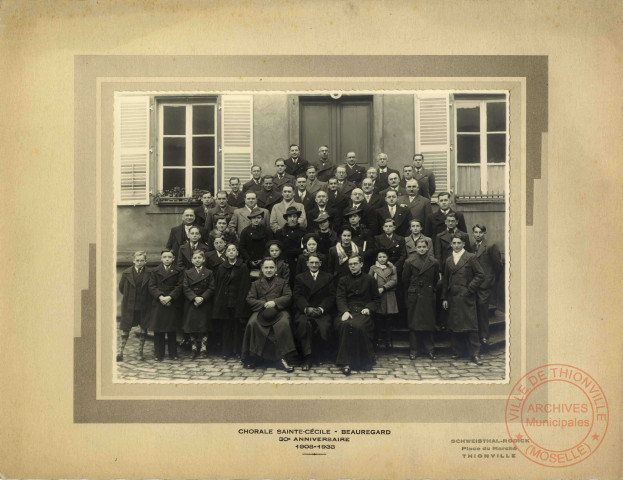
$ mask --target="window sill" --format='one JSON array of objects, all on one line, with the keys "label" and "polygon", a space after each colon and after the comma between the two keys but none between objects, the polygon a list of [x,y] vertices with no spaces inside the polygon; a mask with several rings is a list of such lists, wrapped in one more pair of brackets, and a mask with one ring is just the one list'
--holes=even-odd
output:
[{"label": "window sill", "polygon": [[455,199],[457,204],[464,203],[505,203],[505,194],[485,194],[483,195],[457,195]]},{"label": "window sill", "polygon": [[158,197],[154,199],[154,203],[160,207],[167,206],[197,206],[201,205],[201,201],[199,199],[192,197]]}]

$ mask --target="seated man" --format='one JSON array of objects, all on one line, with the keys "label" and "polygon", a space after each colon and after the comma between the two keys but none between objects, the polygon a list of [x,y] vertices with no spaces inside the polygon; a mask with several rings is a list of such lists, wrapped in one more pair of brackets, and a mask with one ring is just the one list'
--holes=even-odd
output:
[{"label": "seated man", "polygon": [[380,298],[376,280],[371,276],[362,272],[363,262],[362,257],[355,256],[348,259],[348,267],[351,275],[345,275],[339,279],[336,296],[338,315],[335,319],[334,324],[338,339],[338,345],[336,363],[344,375],[350,375],[352,368],[364,370],[369,370],[375,364],[375,356],[373,344],[374,336],[374,324],[372,313],[380,308]]},{"label": "seated man", "polygon": [[245,368],[254,368],[260,358],[270,361],[280,360],[281,365],[285,371],[291,372],[295,369],[288,363],[287,358],[293,356],[296,351],[290,327],[290,315],[287,310],[292,298],[291,290],[287,281],[281,278],[275,277],[276,265],[274,259],[266,258],[262,264],[262,277],[252,283],[247,298],[247,302],[253,312],[246,326],[242,347],[242,360]]},{"label": "seated man", "polygon": [[296,276],[293,296],[296,309],[296,313],[292,327],[296,341],[298,342],[303,359],[302,370],[306,371],[310,369],[312,365],[314,348],[312,348],[313,338],[318,338],[324,350],[329,352],[332,338],[331,314],[335,304],[335,290],[333,276],[329,273],[320,270],[321,264],[320,256],[314,254],[310,254],[307,261],[307,266],[309,270]]}]

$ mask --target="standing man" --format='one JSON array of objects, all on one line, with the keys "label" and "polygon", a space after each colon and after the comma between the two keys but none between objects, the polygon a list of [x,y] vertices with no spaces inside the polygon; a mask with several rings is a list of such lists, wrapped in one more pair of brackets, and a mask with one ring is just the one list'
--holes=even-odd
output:
[{"label": "standing man", "polygon": [[296,312],[292,326],[294,337],[299,346],[300,352],[303,358],[302,370],[307,371],[311,368],[313,360],[313,352],[318,350],[312,341],[317,338],[321,344],[321,349],[328,352],[332,343],[333,335],[331,318],[335,304],[335,287],[333,275],[320,270],[321,264],[320,257],[316,254],[310,254],[307,261],[308,271],[297,275],[294,283],[293,298],[296,308]]},{"label": "standing man", "polygon": [[237,177],[231,177],[229,180],[229,185],[231,190],[227,197],[227,202],[231,207],[236,208],[240,208],[244,206],[244,195],[241,190],[241,180]]},{"label": "standing man", "polygon": [[386,205],[383,207],[377,210],[379,220],[379,224],[383,225],[386,219],[390,218],[394,220],[396,227],[396,233],[403,237],[409,236],[410,228],[411,212],[407,208],[397,205],[397,197],[396,192],[392,190],[388,190],[385,195],[385,199]]},{"label": "standing man", "polygon": [[286,174],[286,169],[285,160],[279,157],[275,162],[276,173],[273,178],[273,183],[275,188],[280,192],[284,184],[290,184],[294,187],[295,181],[295,177],[287,173]]},{"label": "standing man", "polygon": [[209,232],[210,228],[206,227],[206,220],[208,216],[210,209],[214,207],[215,203],[211,193],[207,191],[202,194],[201,199],[202,204],[194,210],[197,225],[206,228]]},{"label": "standing man", "polygon": [[[187,242],[189,238],[188,234],[191,226],[198,226],[195,221],[196,219],[194,212],[192,208],[186,208],[183,213],[182,218],[182,222],[181,224],[171,228],[169,237],[166,244],[166,248],[172,251],[174,256],[177,256],[181,245]],[[206,232],[203,228],[199,227],[204,243],[207,236]]]},{"label": "standing man", "polygon": [[389,178],[390,174],[395,173],[398,177],[398,182],[399,184],[400,178],[398,170],[392,169],[388,167],[388,158],[387,154],[383,153],[379,153],[377,156],[377,160],[378,178],[376,184],[376,186],[379,190],[381,192],[389,186]]},{"label": "standing man", "polygon": [[442,232],[446,229],[446,224],[445,219],[449,212],[456,212],[457,223],[458,229],[466,233],[467,231],[465,220],[463,214],[455,211],[450,208],[450,192],[439,192],[438,199],[439,209],[432,214],[431,221],[431,233],[433,238],[438,234]]},{"label": "standing man", "polygon": [[482,365],[480,354],[480,342],[478,336],[477,305],[476,298],[477,290],[484,280],[484,273],[475,255],[464,250],[464,237],[457,232],[452,239],[452,255],[447,258],[444,267],[442,298],[443,309],[448,311],[448,329],[453,333],[452,337],[453,359],[458,359],[464,351],[466,342],[470,358],[476,365]]},{"label": "standing man", "polygon": [[460,235],[463,239],[464,247],[467,251],[471,251],[471,249],[467,233],[460,231],[457,227],[457,214],[454,212],[449,212],[446,217],[446,230],[436,235],[434,239],[434,247],[435,255],[440,265],[445,264],[445,260],[450,256],[453,250],[451,243],[453,239],[456,235]]},{"label": "standing man", "polygon": [[205,228],[207,233],[214,229],[216,225],[215,217],[218,215],[223,215],[228,224],[233,215],[235,208],[228,204],[227,199],[227,193],[224,191],[218,191],[216,198],[216,206],[208,210],[206,218]]},{"label": "standing man", "polygon": [[328,196],[327,192],[320,190],[315,195],[315,203],[312,207],[308,212],[308,219],[316,219],[321,213],[325,212],[332,218],[336,218],[337,216],[342,214],[342,212],[338,212],[335,208],[328,206]]},{"label": "standing man", "polygon": [[275,204],[281,201],[282,197],[281,193],[275,189],[273,184],[274,178],[272,175],[267,175],[263,177],[263,187],[261,191],[257,194],[257,202],[258,206],[267,210],[270,212]]},{"label": "standing man", "polygon": [[302,212],[298,220],[299,225],[304,229],[307,227],[307,220],[304,205],[294,201],[294,188],[290,185],[284,185],[282,189],[282,201],[274,205],[270,215],[269,225],[273,232],[275,232],[281,228],[287,223],[284,215],[289,207],[295,207],[297,210]]},{"label": "standing man", "polygon": [[425,235],[429,235],[431,228],[432,209],[430,200],[420,195],[419,194],[419,186],[417,180],[411,179],[407,181],[406,185],[407,195],[401,195],[398,199],[398,204],[407,208],[411,211],[411,215],[413,219],[418,219],[423,227],[423,231]]},{"label": "standing man", "polygon": [[262,189],[262,181],[261,177],[262,173],[262,168],[258,165],[253,165],[251,168],[251,172],[252,178],[247,182],[243,185],[243,194],[250,190],[257,193]]},{"label": "standing man", "polygon": [[303,205],[306,212],[313,207],[314,201],[314,196],[307,191],[307,177],[303,175],[299,175],[296,179],[296,188],[294,196],[294,201]]},{"label": "standing man", "polygon": [[364,195],[364,199],[370,208],[374,210],[378,209],[383,207],[385,203],[383,199],[374,189],[374,184],[372,178],[366,177],[362,182],[361,188]]},{"label": "standing man", "polygon": [[[239,239],[243,229],[251,224],[249,217],[249,215],[253,212],[257,205],[257,196],[255,192],[250,191],[245,193],[245,206],[235,210],[230,221],[228,227],[232,230],[236,230]],[[268,227],[269,225],[268,221],[269,213],[266,209],[257,207],[263,214],[262,222]]]},{"label": "standing man", "polygon": [[357,186],[360,186],[361,182],[366,175],[366,170],[364,167],[357,165],[356,160],[356,156],[355,152],[348,152],[346,156],[346,176],[347,180],[353,183]]},{"label": "standing man", "polygon": [[366,176],[372,180],[372,184],[374,192],[375,193],[379,193],[380,191],[377,180],[378,180],[378,170],[376,167],[372,166],[373,167],[369,167],[366,171]]},{"label": "standing man", "polygon": [[420,153],[416,153],[413,158],[414,168],[413,178],[417,180],[420,185],[421,195],[429,199],[430,199],[435,192],[436,188],[434,172],[423,167],[424,155]]},{"label": "standing man", "polygon": [[300,158],[300,150],[298,144],[291,144],[289,150],[289,158],[285,160],[286,172],[291,175],[295,177],[302,174],[304,175],[309,164],[306,160]]},{"label": "standing man", "polygon": [[404,165],[403,168],[403,173],[402,178],[400,182],[400,186],[406,188],[406,185],[407,181],[413,179],[414,169],[415,168],[411,165]]},{"label": "standing man", "polygon": [[349,196],[351,191],[357,186],[346,178],[347,173],[345,166],[338,166],[335,170],[336,174],[338,190],[341,193],[345,196]]},{"label": "standing man", "polygon": [[327,186],[328,206],[335,208],[338,212],[342,212],[345,209],[348,202],[348,197],[344,195],[340,192],[338,187],[339,185],[338,179],[335,176],[329,179]]},{"label": "standing man", "polygon": [[311,195],[315,195],[318,191],[322,190],[327,191],[327,182],[319,180],[317,177],[318,171],[314,165],[310,165],[307,169],[306,173],[307,179],[307,190]]},{"label": "standing man", "polygon": [[375,209],[371,208],[369,204],[365,200],[365,195],[362,189],[358,188],[354,188],[351,193],[350,199],[345,210],[362,210],[361,215],[361,221],[367,228],[372,235],[375,235],[378,229],[377,213]]},{"label": "standing man", "polygon": [[489,307],[491,295],[496,284],[496,279],[501,271],[503,266],[499,250],[495,244],[488,244],[486,237],[486,226],[479,224],[475,224],[472,228],[474,240],[473,250],[478,262],[482,268],[484,273],[484,280],[477,290],[477,301],[478,333],[481,344],[485,345],[488,343],[489,331]]},{"label": "standing man", "polygon": [[318,154],[319,160],[318,165],[317,178],[323,182],[327,182],[334,174],[334,167],[329,159],[329,149],[327,145],[323,145],[318,149]]},{"label": "standing man", "polygon": [[383,196],[389,191],[391,190],[395,192],[397,196],[405,195],[408,192],[404,188],[400,186],[400,178],[397,172],[391,172],[388,176],[387,181],[388,179],[389,186],[385,189],[380,192],[380,195]]}]

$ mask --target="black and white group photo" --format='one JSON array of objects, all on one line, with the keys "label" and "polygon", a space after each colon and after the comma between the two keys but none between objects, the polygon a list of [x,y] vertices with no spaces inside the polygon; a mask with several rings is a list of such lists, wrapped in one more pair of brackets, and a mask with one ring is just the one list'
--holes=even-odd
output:
[{"label": "black and white group photo", "polygon": [[116,174],[116,261],[115,379],[122,382],[277,381],[281,382],[404,381],[488,382],[505,380],[508,362],[507,309],[509,166],[508,93],[503,91],[431,91],[335,92],[172,93],[116,92],[114,113],[114,155]]}]

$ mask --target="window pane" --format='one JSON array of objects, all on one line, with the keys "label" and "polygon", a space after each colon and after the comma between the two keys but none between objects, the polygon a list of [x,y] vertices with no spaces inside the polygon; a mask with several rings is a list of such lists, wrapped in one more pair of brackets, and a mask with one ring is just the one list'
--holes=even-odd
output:
[{"label": "window pane", "polygon": [[457,107],[457,132],[480,132],[480,107],[476,106],[468,108],[462,107]]},{"label": "window pane", "polygon": [[480,135],[459,135],[457,137],[457,163],[480,163]]},{"label": "window pane", "polygon": [[472,166],[459,166],[457,169],[457,194],[462,195],[481,195],[481,173],[480,175],[481,168]]},{"label": "window pane", "polygon": [[494,103],[487,103],[487,131],[506,131],[506,102],[496,102]]},{"label": "window pane", "polygon": [[165,137],[163,140],[163,166],[185,166],[185,138],[177,138]]},{"label": "window pane", "polygon": [[164,120],[163,127],[164,135],[185,135],[185,124],[186,106],[164,106],[163,111]]},{"label": "window pane", "polygon": [[193,189],[209,190],[210,192],[214,193],[214,168],[193,168]]},{"label": "window pane", "polygon": [[214,134],[214,105],[195,105],[193,108],[193,134]]},{"label": "window pane", "polygon": [[487,134],[487,163],[505,163],[506,159],[506,134]]},{"label": "window pane", "polygon": [[170,190],[176,187],[183,188],[185,187],[185,170],[181,169],[168,169],[164,168],[163,171],[163,190]]},{"label": "window pane", "polygon": [[215,154],[215,137],[193,137],[193,166],[214,166]]},{"label": "window pane", "polygon": [[493,194],[504,194],[505,190],[505,165],[492,165],[487,167],[487,173],[488,171],[487,179],[488,193]]}]

